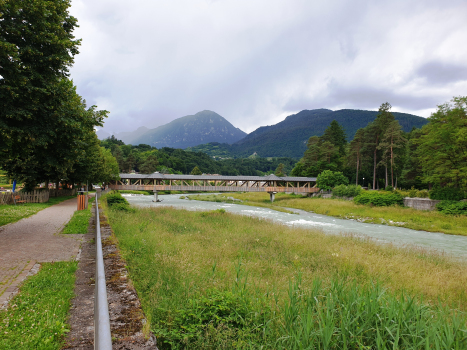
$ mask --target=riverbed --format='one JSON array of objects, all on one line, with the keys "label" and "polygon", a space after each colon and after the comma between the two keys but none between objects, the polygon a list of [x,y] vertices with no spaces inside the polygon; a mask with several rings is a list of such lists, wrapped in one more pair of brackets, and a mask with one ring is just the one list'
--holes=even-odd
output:
[{"label": "riverbed", "polygon": [[392,243],[399,246],[415,246],[444,253],[458,258],[467,259],[467,237],[451,235],[440,233],[415,230],[394,226],[364,223],[353,220],[346,220],[308,212],[302,210],[287,208],[295,214],[280,212],[266,208],[234,204],[180,199],[181,195],[158,195],[162,202],[153,202],[153,196],[133,195],[123,194],[130,204],[142,207],[170,206],[190,210],[213,210],[222,208],[231,213],[267,219],[281,224],[308,229],[318,229],[330,234],[351,234],[371,238],[382,243]]}]

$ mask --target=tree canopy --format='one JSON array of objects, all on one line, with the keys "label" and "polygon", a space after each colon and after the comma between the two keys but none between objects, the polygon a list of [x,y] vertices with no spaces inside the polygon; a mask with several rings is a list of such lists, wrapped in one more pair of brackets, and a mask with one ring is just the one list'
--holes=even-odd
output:
[{"label": "tree canopy", "polygon": [[438,184],[442,186],[455,187],[467,190],[467,97],[454,97],[450,103],[446,103],[439,106],[437,111],[429,118],[429,122],[426,126],[422,128],[422,134],[417,141],[418,145],[417,154],[420,160],[420,164],[423,172],[422,176],[424,183]]},{"label": "tree canopy", "polygon": [[98,142],[94,130],[94,126],[101,126],[108,112],[96,110],[95,106],[88,108],[85,102],[77,93],[72,81],[68,77],[68,71],[78,50],[80,41],[74,38],[73,31],[77,24],[77,19],[69,15],[70,0],[27,0],[23,1],[0,1],[0,12],[2,16],[0,41],[0,165],[10,176],[26,183],[26,188],[31,189],[39,182],[52,180],[59,181],[87,181],[93,172],[90,161],[92,153],[96,158],[100,156]]}]

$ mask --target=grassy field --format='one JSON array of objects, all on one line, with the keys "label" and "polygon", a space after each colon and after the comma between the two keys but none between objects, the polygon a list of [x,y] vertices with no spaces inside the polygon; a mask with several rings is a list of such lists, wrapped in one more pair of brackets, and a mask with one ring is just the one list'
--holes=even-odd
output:
[{"label": "grassy field", "polygon": [[466,264],[420,250],[401,249],[351,237],[336,236],[274,224],[269,221],[230,214],[220,210],[208,212],[195,212],[165,208],[139,209],[129,212],[106,209],[107,214],[152,330],[157,336],[159,349],[231,349],[236,348],[279,349],[466,349],[467,272]]},{"label": "grassy field", "polygon": [[353,219],[363,222],[405,227],[411,229],[459,235],[467,235],[467,216],[458,216],[448,215],[434,211],[422,211],[410,208],[397,206],[385,207],[373,207],[365,205],[360,205],[350,201],[335,199],[311,198],[287,194],[278,193],[273,204],[270,203],[269,194],[265,193],[251,193],[229,193],[228,195],[206,196],[190,196],[191,199],[221,201],[228,197],[232,197],[242,201],[241,204],[256,206],[262,205],[276,210],[281,207],[299,209],[336,217],[344,219]]},{"label": "grassy field", "polygon": [[75,211],[71,219],[65,226],[61,234],[85,234],[88,232],[89,220],[92,215],[91,209],[92,211],[92,203],[90,199],[88,206],[88,209],[77,211]]},{"label": "grassy field", "polygon": [[0,226],[8,224],[30,216],[37,213],[41,210],[69,199],[76,198],[73,196],[66,196],[62,197],[51,197],[47,203],[27,203],[15,205],[0,205]]},{"label": "grassy field", "polygon": [[73,292],[77,262],[58,262],[54,263],[44,263],[38,274],[27,279],[17,296],[11,301],[7,310],[0,311],[0,349],[8,350],[26,349],[58,349],[62,347],[65,336],[70,329],[66,322],[71,300],[74,294]]}]

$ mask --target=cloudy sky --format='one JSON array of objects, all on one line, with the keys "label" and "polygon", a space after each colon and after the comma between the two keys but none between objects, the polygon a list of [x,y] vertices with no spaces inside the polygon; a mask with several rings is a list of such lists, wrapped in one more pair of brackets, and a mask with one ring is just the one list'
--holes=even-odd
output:
[{"label": "cloudy sky", "polygon": [[380,104],[388,101],[394,110],[428,117],[439,104],[449,101],[452,96],[467,96],[467,1],[463,0],[383,0],[323,1],[305,0],[72,0],[71,14],[78,18],[80,27],[75,30],[76,38],[82,38],[82,45],[71,74],[80,94],[91,104],[111,112],[104,129],[109,132],[131,131],[141,126],[156,127],[177,118],[207,109],[218,113],[245,132],[250,132],[260,126],[274,124],[303,109],[327,108],[334,110],[347,108],[377,110]]}]

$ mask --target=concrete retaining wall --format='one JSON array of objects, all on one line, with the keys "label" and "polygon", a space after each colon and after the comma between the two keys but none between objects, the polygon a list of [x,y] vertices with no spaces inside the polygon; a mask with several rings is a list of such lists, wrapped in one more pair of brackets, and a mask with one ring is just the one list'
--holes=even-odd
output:
[{"label": "concrete retaining wall", "polygon": [[420,210],[435,210],[436,208],[436,204],[440,202],[440,200],[433,200],[426,198],[415,198],[405,197],[403,201],[404,201],[404,206],[409,207]]}]

